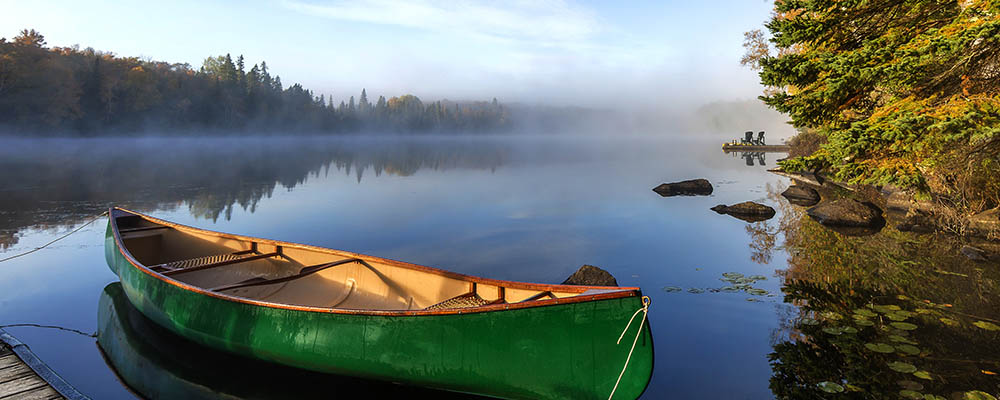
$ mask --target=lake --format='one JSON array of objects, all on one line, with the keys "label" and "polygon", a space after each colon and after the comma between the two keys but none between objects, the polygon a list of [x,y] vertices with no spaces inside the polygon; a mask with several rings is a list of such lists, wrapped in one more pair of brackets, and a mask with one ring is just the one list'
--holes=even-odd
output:
[{"label": "lake", "polygon": [[[559,283],[584,264],[598,265],[613,274],[621,286],[639,286],[652,300],[649,316],[655,343],[655,369],[644,398],[810,398],[833,392],[869,398],[1000,390],[1000,308],[997,300],[1000,267],[970,261],[957,252],[964,242],[943,234],[919,235],[896,230],[892,214],[885,230],[873,236],[845,236],[822,227],[778,195],[791,182],[767,172],[783,154],[723,154],[719,147],[726,139],[695,135],[613,136],[483,136],[283,138],[4,140],[0,144],[0,259],[33,249],[77,228],[116,205],[196,227],[359,252],[495,279]],[[0,263],[0,325],[35,324],[65,328],[6,327],[78,390],[98,400],[136,397],[122,381],[137,373],[160,377],[159,388],[189,387],[201,394],[264,398],[284,392],[238,383],[270,375],[294,379],[298,390],[329,388],[330,377],[256,364],[253,372],[197,374],[199,349],[151,326],[121,301],[117,278],[105,265],[103,249],[106,218],[99,218],[75,234],[33,254]],[[751,200],[772,206],[779,212],[769,221],[749,223],[708,210],[712,206]],[[716,188],[711,196],[663,198],[650,190],[659,183],[706,177]],[[111,366],[91,335],[101,329],[136,355],[138,364]],[[214,371],[248,368],[227,355],[206,352]],[[413,393],[397,385],[357,381],[377,393]],[[162,391],[142,394],[151,397],[195,393]],[[355,380],[337,376],[337,386],[350,386]]]}]

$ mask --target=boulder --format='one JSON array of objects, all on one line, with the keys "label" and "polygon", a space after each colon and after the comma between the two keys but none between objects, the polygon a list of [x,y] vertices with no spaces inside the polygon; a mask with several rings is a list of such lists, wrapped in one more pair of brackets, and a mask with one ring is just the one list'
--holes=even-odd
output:
[{"label": "boulder", "polygon": [[616,279],[609,273],[601,268],[590,265],[584,265],[577,270],[561,284],[574,285],[601,286],[618,286]]},{"label": "boulder", "polygon": [[695,179],[678,182],[661,184],[652,190],[664,197],[683,195],[683,196],[706,195],[710,195],[713,191],[713,187],[709,181],[705,179]]},{"label": "boulder", "polygon": [[817,204],[821,199],[820,195],[815,189],[805,186],[797,185],[793,185],[780,194],[793,204],[803,206],[811,206]]},{"label": "boulder", "polygon": [[775,215],[775,210],[771,207],[757,203],[749,201],[728,206],[720,204],[710,209],[720,214],[725,214],[749,222],[755,222],[767,220],[771,218]]},{"label": "boulder", "polygon": [[882,210],[870,202],[863,203],[853,199],[844,198],[822,203],[806,210],[808,215],[825,226],[845,235],[856,236],[870,235],[879,232],[885,224],[885,220],[882,215]]}]

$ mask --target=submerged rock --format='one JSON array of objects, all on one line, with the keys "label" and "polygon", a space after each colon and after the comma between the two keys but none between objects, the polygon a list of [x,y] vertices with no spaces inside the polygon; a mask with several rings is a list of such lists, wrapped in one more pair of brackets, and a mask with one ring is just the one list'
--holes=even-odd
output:
[{"label": "submerged rock", "polygon": [[678,182],[661,184],[652,190],[664,197],[683,195],[683,196],[704,195],[710,195],[713,191],[713,187],[709,181],[705,179],[696,179]]},{"label": "submerged rock", "polygon": [[817,204],[821,199],[820,195],[815,189],[805,186],[793,185],[780,194],[793,204],[803,206],[811,206]]},{"label": "submerged rock", "polygon": [[618,286],[616,279],[608,272],[598,267],[590,265],[584,265],[574,273],[561,284],[574,285],[601,286]]},{"label": "submerged rock", "polygon": [[959,250],[962,254],[971,260],[978,262],[982,262],[989,261],[989,255],[983,250],[969,245],[965,245]]},{"label": "submerged rock", "polygon": [[725,214],[749,222],[757,222],[767,220],[771,218],[775,215],[775,210],[771,207],[757,203],[749,201],[728,206],[720,204],[710,209],[720,214]]},{"label": "submerged rock", "polygon": [[863,203],[853,199],[844,198],[822,203],[807,210],[807,214],[818,222],[843,234],[850,235],[868,235],[878,232],[885,224],[885,220],[882,215],[882,210],[867,201]]}]

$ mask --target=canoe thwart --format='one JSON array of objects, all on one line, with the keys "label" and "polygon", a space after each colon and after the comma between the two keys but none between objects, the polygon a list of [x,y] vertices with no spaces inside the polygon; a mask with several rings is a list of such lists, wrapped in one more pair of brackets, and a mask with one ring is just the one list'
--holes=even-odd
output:
[{"label": "canoe thwart", "polygon": [[286,282],[298,279],[332,267],[353,262],[357,262],[370,267],[370,265],[364,261],[356,258],[351,258],[328,263],[320,264],[312,266],[303,267],[298,274],[280,278],[268,279],[258,277],[250,279],[233,284],[221,286],[209,289],[216,292],[254,286],[267,285]]},{"label": "canoe thwart", "polygon": [[546,291],[537,294],[526,299],[521,301],[522,302],[526,302],[538,300],[545,297],[553,298],[557,298],[556,297],[551,291]]}]

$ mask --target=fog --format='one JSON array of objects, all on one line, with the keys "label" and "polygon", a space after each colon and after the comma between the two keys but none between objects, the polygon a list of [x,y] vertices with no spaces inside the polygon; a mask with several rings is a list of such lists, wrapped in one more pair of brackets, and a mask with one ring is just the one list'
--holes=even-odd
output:
[{"label": "fog", "polygon": [[[222,54],[245,55],[248,67],[264,60],[287,84],[298,83],[337,102],[356,96],[365,87],[370,94],[393,96],[411,93],[425,100],[488,101],[495,97],[503,103],[528,106],[573,107],[621,112],[629,118],[653,122],[664,115],[685,115],[709,103],[750,101],[762,92],[755,73],[740,66],[742,32],[759,27],[771,10],[768,2],[699,3],[663,2],[625,6],[557,0],[545,2],[467,2],[367,0],[351,2],[291,0],[253,3],[245,7],[199,2],[127,5],[57,0],[44,7],[28,2],[9,2],[0,17],[0,36],[11,38],[22,28],[34,28],[45,34],[50,46],[88,46],[118,54],[188,64],[197,69],[205,58]],[[115,23],[93,24],[113,14]]]}]

